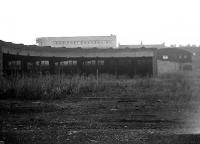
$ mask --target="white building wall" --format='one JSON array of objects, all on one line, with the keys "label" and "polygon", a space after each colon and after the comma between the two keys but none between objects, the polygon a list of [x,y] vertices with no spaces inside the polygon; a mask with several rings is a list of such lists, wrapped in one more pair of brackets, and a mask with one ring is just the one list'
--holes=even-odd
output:
[{"label": "white building wall", "polygon": [[36,44],[37,42],[39,46],[45,46],[58,47],[75,48],[79,47],[84,48],[95,48],[93,47],[100,48],[108,48],[113,47],[111,48],[116,48],[116,37],[115,35],[111,35],[109,36],[89,36],[71,37],[45,37],[37,38],[36,40]]}]

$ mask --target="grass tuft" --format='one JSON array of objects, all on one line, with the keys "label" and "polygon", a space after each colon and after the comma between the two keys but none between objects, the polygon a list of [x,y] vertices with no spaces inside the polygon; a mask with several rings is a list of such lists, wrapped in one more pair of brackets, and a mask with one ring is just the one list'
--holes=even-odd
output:
[{"label": "grass tuft", "polygon": [[9,78],[10,79],[2,78],[1,80],[0,87],[0,91],[1,99],[9,99],[32,100],[52,100],[65,98],[82,97],[89,95],[92,96],[119,97],[131,96],[132,97],[154,97],[158,99],[166,99],[174,101],[189,100],[191,95],[191,88],[189,83],[184,74],[178,73],[174,73],[172,74],[168,74],[162,75],[156,78],[148,77],[142,78],[136,77],[132,79],[128,79],[127,77],[122,77],[116,78],[115,76],[103,74],[99,76],[98,81],[94,75],[86,76],[81,76],[77,75],[73,76],[57,75],[50,75],[35,77],[28,77],[28,76]]}]

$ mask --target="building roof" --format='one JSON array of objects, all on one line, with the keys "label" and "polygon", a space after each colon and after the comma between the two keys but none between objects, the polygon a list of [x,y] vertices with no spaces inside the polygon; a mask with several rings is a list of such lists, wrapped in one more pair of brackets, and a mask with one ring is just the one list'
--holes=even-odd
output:
[{"label": "building roof", "polygon": [[176,55],[181,54],[185,54],[192,55],[192,53],[186,50],[178,48],[163,48],[165,49],[160,49],[158,50],[158,54],[161,53],[165,53],[174,54],[178,54]]},{"label": "building roof", "polygon": [[148,48],[165,48],[165,44],[164,43],[162,44],[155,44],[143,45],[144,44],[137,45],[119,45],[119,48],[143,48],[141,47]]},{"label": "building roof", "polygon": [[[177,48],[166,48],[162,49],[159,49],[157,52],[157,56],[159,60],[171,61],[176,62],[192,62],[192,53],[186,50],[181,49]],[[165,59],[163,59],[163,56],[167,58]]]},{"label": "building roof", "polygon": [[0,41],[0,45],[2,48],[4,53],[14,54],[23,55],[35,56],[60,57],[85,57],[135,57],[140,56],[138,57],[145,56],[151,56],[155,55],[152,53],[157,49],[153,48],[142,48],[138,49],[126,48],[125,49],[111,48],[104,49],[98,48],[92,48],[88,49],[80,48],[63,48],[65,47],[57,48],[53,48],[48,46],[46,47],[42,47],[35,45],[30,45],[16,44]]}]

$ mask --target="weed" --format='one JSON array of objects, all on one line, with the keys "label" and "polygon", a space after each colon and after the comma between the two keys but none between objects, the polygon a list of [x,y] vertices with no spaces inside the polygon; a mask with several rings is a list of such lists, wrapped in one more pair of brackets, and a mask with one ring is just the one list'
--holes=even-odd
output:
[{"label": "weed", "polygon": [[89,94],[93,94],[98,95],[99,92],[103,93],[107,96],[113,96],[112,92],[115,91],[117,96],[119,97],[123,95],[129,95],[137,97],[145,97],[154,96],[160,99],[163,98],[167,98],[171,100],[175,100],[188,99],[190,90],[190,86],[188,83],[188,81],[183,74],[174,73],[170,74],[162,75],[156,78],[148,77],[142,78],[138,77],[131,79],[124,77],[116,78],[115,76],[103,74],[99,76],[97,81],[95,76],[91,75],[87,76],[81,76],[77,75],[73,76],[57,75],[50,75],[35,77],[28,77],[28,76],[9,78],[10,79],[2,78],[1,80],[0,87],[0,91],[1,99],[8,99],[35,100],[50,100],[73,97],[82,97]]}]

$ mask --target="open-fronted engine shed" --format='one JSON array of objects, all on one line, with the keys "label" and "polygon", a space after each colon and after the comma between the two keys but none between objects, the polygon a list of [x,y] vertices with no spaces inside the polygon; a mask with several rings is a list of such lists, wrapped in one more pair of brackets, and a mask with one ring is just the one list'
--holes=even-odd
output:
[{"label": "open-fronted engine shed", "polygon": [[87,49],[77,48],[55,48],[47,47],[29,46],[12,44],[2,45],[3,61],[3,71],[5,74],[20,73],[35,73],[39,72],[46,73],[48,72],[54,74],[54,73],[77,74],[86,74],[84,75],[106,73],[116,75],[128,75],[131,77],[138,75],[139,76],[152,76],[157,74],[157,64],[156,49],[150,48],[130,49],[132,48],[122,49],[110,48],[106,49],[94,48]]}]

